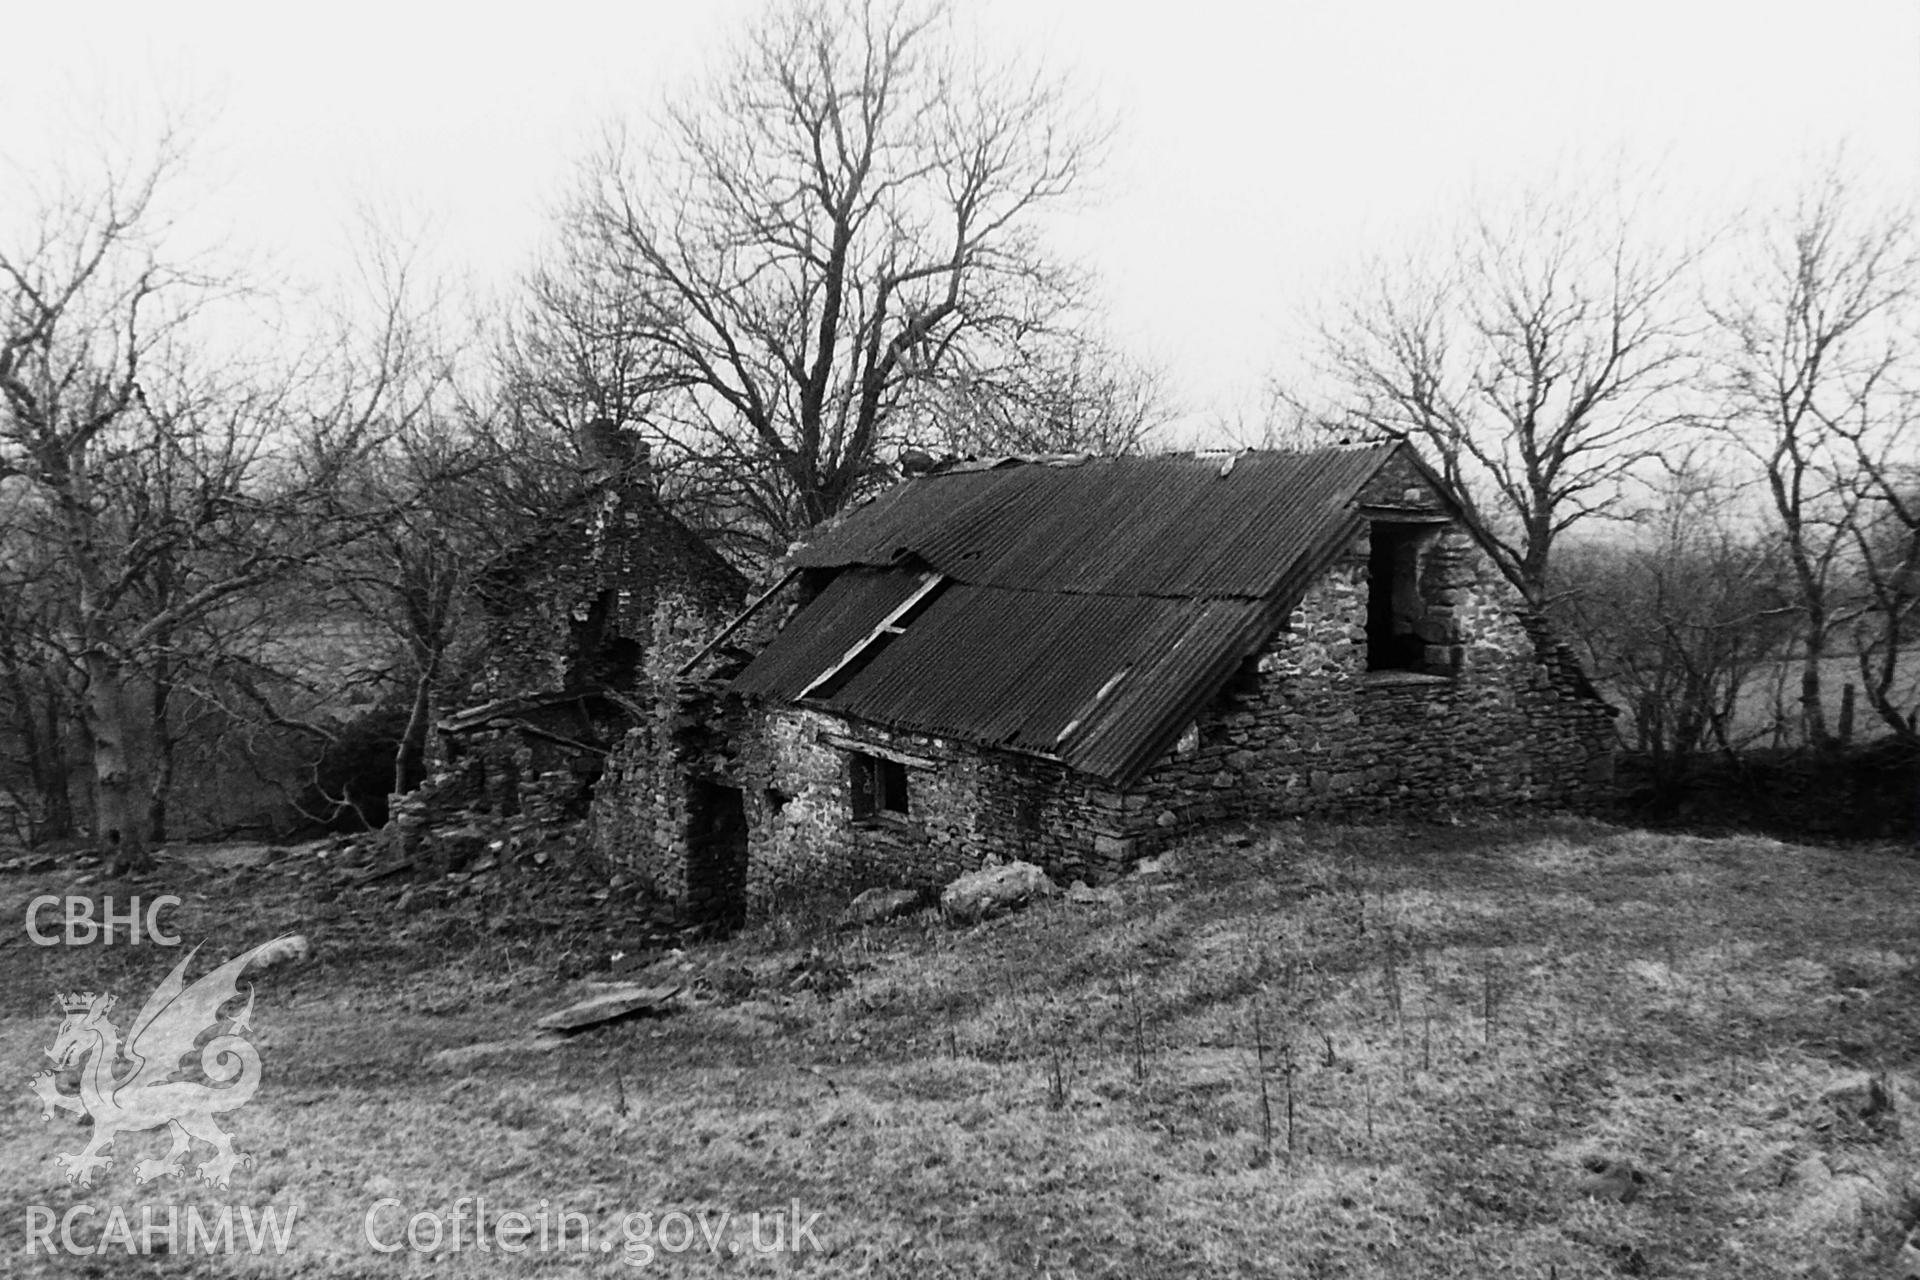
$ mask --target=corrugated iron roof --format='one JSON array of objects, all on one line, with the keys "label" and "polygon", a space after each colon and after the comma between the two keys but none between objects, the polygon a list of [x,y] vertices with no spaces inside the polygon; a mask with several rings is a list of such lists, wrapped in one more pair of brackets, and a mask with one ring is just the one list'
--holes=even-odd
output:
[{"label": "corrugated iron roof", "polygon": [[1395,445],[1299,453],[1103,458],[1062,466],[1034,463],[913,479],[888,490],[820,534],[795,554],[796,564],[818,568],[895,565],[911,554],[953,578],[980,585],[1059,593],[1263,598],[1273,594],[1297,557],[1312,546]]},{"label": "corrugated iron roof", "polygon": [[793,699],[865,636],[912,593],[919,581],[918,574],[899,570],[881,571],[857,568],[836,576],[730,683],[734,691]]},{"label": "corrugated iron roof", "polygon": [[[844,517],[795,555],[798,566],[843,570],[731,684],[740,693],[792,701],[851,651],[860,655],[819,706],[875,723],[1057,757],[1074,768],[1125,785],[1143,773],[1285,619],[1303,591],[1362,527],[1354,496],[1395,450],[1385,446],[1315,452],[1079,460],[1069,465],[1009,463],[910,480]],[[861,649],[862,642],[924,582],[929,569],[947,578],[901,629]]]},{"label": "corrugated iron roof", "polygon": [[[922,615],[877,650],[842,687],[818,704],[837,712],[890,726],[1052,756],[1095,775],[1119,777],[1188,695],[1195,680],[1220,668],[1222,679],[1274,625],[1260,602],[1087,595],[1063,596],[954,584],[941,591]],[[734,691],[792,700],[872,629],[850,625],[857,613],[877,620],[919,583],[918,574],[896,570],[869,577],[831,602],[825,594],[733,681]],[[829,606],[818,630],[811,625],[812,609]]]}]

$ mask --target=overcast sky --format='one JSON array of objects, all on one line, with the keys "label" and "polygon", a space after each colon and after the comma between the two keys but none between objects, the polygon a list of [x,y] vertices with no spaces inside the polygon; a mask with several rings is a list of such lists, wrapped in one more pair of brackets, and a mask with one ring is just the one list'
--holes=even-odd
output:
[{"label": "overcast sky", "polygon": [[[1249,407],[1288,338],[1290,319],[1371,251],[1390,249],[1473,198],[1619,155],[1666,172],[1676,222],[1718,217],[1795,179],[1809,157],[1839,146],[1883,193],[1911,198],[1920,174],[1920,4],[1910,1],[1588,3],[1183,1],[1131,7],[1091,0],[959,0],[960,13],[992,44],[1040,52],[1120,118],[1110,161],[1084,208],[1060,228],[1061,246],[1102,273],[1117,336],[1168,369],[1180,401],[1195,414]],[[573,160],[605,119],[623,113],[637,119],[714,57],[758,5],[750,0],[557,0],[513,6],[388,3],[6,2],[0,88],[0,185],[107,125],[132,135],[151,125],[156,102],[190,103],[199,119],[196,194],[237,240],[301,273],[338,270],[358,206],[430,229],[441,260],[487,288],[506,284],[534,252]]]}]

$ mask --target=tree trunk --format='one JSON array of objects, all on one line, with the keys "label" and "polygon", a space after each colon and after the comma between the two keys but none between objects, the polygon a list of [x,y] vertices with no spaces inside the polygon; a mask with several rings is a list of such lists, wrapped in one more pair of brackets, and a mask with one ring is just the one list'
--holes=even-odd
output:
[{"label": "tree trunk", "polygon": [[43,674],[36,682],[45,696],[36,707],[35,689],[30,687],[17,663],[5,667],[7,693],[15,710],[15,728],[19,736],[31,790],[38,799],[37,816],[31,818],[29,840],[35,844],[72,835],[74,819],[68,787],[67,766],[62,737],[62,717],[57,685]]},{"label": "tree trunk", "polygon": [[153,756],[148,796],[147,831],[152,842],[158,844],[167,841],[168,813],[175,761],[175,740],[170,731],[170,704],[173,687],[170,662],[163,653],[153,680],[149,719],[149,735]]},{"label": "tree trunk", "polygon": [[418,677],[408,719],[395,755],[392,795],[402,795],[411,790],[414,783],[424,776],[428,737],[432,721],[432,695],[440,663],[440,647],[430,646],[427,658]]},{"label": "tree trunk", "polygon": [[1824,625],[1810,624],[1804,644],[1800,702],[1807,743],[1817,749],[1826,749],[1832,742],[1823,703],[1821,664],[1826,654],[1826,638]]},{"label": "tree trunk", "polygon": [[38,757],[36,785],[44,798],[43,816],[35,835],[36,842],[69,838],[75,832],[75,816],[69,783],[69,762],[64,734],[66,718],[58,687],[50,683],[46,692],[45,707],[45,726]]},{"label": "tree trunk", "polygon": [[116,875],[151,869],[147,829],[146,799],[140,747],[137,738],[137,720],[127,686],[126,673],[118,662],[96,649],[86,656],[87,683],[86,708],[92,744],[95,802],[94,839],[100,851],[111,858],[111,869]]}]

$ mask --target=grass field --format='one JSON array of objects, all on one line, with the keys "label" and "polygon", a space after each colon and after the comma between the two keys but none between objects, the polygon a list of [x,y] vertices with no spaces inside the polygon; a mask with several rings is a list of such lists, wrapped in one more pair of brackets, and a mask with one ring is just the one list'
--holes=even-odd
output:
[{"label": "grass field", "polygon": [[[86,1139],[71,1117],[45,1122],[27,1087],[59,1025],[49,995],[82,987],[120,992],[120,1028],[181,953],[152,947],[34,947],[18,934],[31,897],[69,892],[72,872],[0,874],[0,1076],[14,1083],[0,1112],[0,1273],[359,1275],[1435,1276],[1899,1276],[1920,1206],[1920,860],[1898,850],[1801,848],[1756,838],[1703,840],[1566,820],[1523,825],[1336,827],[1288,824],[1202,839],[1177,853],[1177,875],[1124,882],[1117,905],[1055,901],[963,931],[925,917],[843,933],[802,912],[669,962],[690,986],[674,1013],[605,1025],[555,1045],[529,1035],[531,1020],[588,990],[577,974],[621,945],[594,887],[529,869],[452,882],[448,893],[350,887],[303,854],[254,870],[183,854],[139,890],[184,898],[168,925],[207,946],[193,968],[290,929],[310,937],[313,959],[261,977],[253,1020],[266,1075],[256,1098],[225,1121],[256,1160],[225,1192],[172,1179],[137,1187],[131,1165],[164,1145],[158,1133],[124,1135],[95,1188],[67,1186],[55,1158]],[[278,1206],[296,1215],[285,1253],[77,1258],[24,1253],[29,1213],[96,1206],[75,1237],[85,1245],[119,1205],[137,1228],[141,1206]],[[443,1232],[440,1252],[378,1253],[366,1238],[369,1211],[378,1242],[401,1242],[409,1214],[432,1214]],[[538,1247],[541,1212],[576,1212],[594,1232],[592,1249]],[[802,1249],[757,1253],[744,1215],[762,1210],[762,1245],[798,1210]],[[487,1201],[491,1251],[474,1248],[471,1197]],[[443,1233],[455,1210],[465,1215],[460,1252]]]},{"label": "grass field", "polygon": [[[1755,673],[1743,687],[1734,709],[1730,731],[1736,740],[1760,746],[1773,745],[1773,727],[1783,718],[1789,730],[1784,745],[1800,741],[1800,693],[1801,663],[1790,661],[1776,664]],[[1850,654],[1827,657],[1821,664],[1822,702],[1831,729],[1838,730],[1846,684],[1856,685],[1855,734],[1862,738],[1877,737],[1888,729],[1864,695],[1857,657]],[[1920,653],[1903,653],[1900,673],[1891,692],[1896,705],[1909,709],[1920,706]]]}]

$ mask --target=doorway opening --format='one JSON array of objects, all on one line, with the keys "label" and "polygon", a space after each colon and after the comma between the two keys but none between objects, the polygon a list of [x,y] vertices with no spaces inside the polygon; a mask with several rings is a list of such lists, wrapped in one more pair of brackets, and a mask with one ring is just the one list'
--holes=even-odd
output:
[{"label": "doorway opening", "polygon": [[708,778],[687,778],[688,844],[686,875],[686,908],[690,917],[727,928],[736,927],[745,920],[749,833],[743,790]]}]

